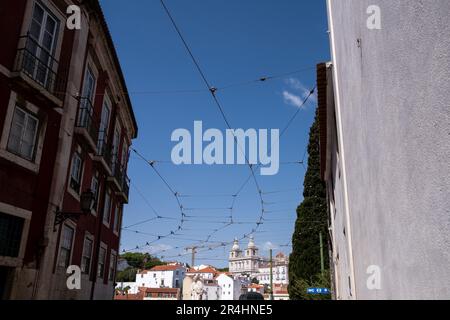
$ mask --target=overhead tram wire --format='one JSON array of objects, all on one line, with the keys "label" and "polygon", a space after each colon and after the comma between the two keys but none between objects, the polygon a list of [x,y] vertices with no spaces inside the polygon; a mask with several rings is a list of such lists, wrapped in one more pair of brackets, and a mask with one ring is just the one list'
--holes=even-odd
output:
[{"label": "overhead tram wire", "polygon": [[[201,77],[206,87],[210,92],[213,99],[223,119],[227,126],[230,130],[232,129],[231,125],[225,113],[223,108],[216,95],[217,88],[211,86],[197,60],[193,54],[189,46],[181,32],[172,15],[167,7],[164,2],[164,0],[160,0],[160,2],[170,20],[178,35],[189,55]],[[246,156],[244,156],[247,164],[251,172],[257,191],[261,204],[261,214],[259,220],[256,224],[256,228],[252,230],[253,232],[257,230],[262,223],[263,218],[264,214],[264,201],[262,195],[262,191],[254,173],[252,164],[250,164]],[[238,145],[244,155],[246,154],[239,145],[236,137],[234,133],[233,134],[236,145]]]},{"label": "overhead tram wire", "polygon": [[[261,83],[271,79],[279,78],[307,70],[308,68],[276,76],[258,78],[258,80],[250,81],[243,83],[238,83],[218,88],[215,88],[210,85],[198,63],[170,13],[163,0],[160,1],[182,41],[190,56],[213,98],[227,126],[231,129],[231,125],[226,116],[222,106],[215,93],[219,90],[224,90],[236,86],[249,84],[260,81]],[[246,157],[246,162],[249,167],[251,174],[241,187],[237,194],[233,196],[233,204],[231,208],[231,212],[233,210],[234,204],[238,196],[249,180],[253,177],[261,203],[261,214],[256,224],[256,228],[252,229],[251,234],[257,231],[261,224],[263,224],[265,211],[264,207],[263,192],[259,185],[252,166]],[[182,217],[180,225],[178,227],[178,231],[182,229],[185,215],[183,209],[183,207],[180,200],[181,196],[173,190],[167,182],[161,175],[158,170],[154,167],[154,164],[161,161],[148,161],[134,149],[132,150],[148,163],[149,163],[161,179],[171,191],[174,195],[180,208]],[[301,108],[301,106],[290,120],[285,128],[284,128],[280,137],[283,135],[297,116]],[[306,98],[302,105],[306,103],[309,98],[314,92],[315,87]],[[231,219],[230,223],[224,226],[225,228],[233,224],[233,219],[231,215]],[[241,239],[245,239],[250,234],[245,234]],[[212,235],[208,235],[206,242],[208,241]],[[164,236],[159,236],[157,241]],[[236,144],[237,142],[236,136],[234,137]],[[214,231],[213,234],[219,230],[223,228]],[[174,234],[173,230],[170,234]]]},{"label": "overhead tram wire", "polygon": [[[146,243],[140,246],[136,246],[134,250],[138,250],[147,247],[151,246],[152,244],[170,236],[174,236],[183,229],[183,225],[185,220],[185,215],[184,211],[183,206],[177,192],[174,189],[162,175],[155,167],[155,163],[147,160],[146,158],[135,149],[131,148],[134,153],[144,160],[152,167],[154,171],[157,175],[170,191],[176,199],[178,206],[180,210],[181,216],[180,222],[176,229],[171,231],[166,235],[158,235],[156,239],[152,241]],[[127,252],[127,250],[123,250],[123,252]],[[135,226],[139,224],[134,224]]]}]

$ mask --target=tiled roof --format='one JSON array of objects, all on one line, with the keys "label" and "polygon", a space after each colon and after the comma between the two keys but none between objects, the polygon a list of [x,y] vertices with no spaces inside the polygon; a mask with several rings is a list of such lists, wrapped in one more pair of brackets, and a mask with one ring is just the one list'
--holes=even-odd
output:
[{"label": "tiled roof", "polygon": [[229,272],[220,272],[215,276],[216,280],[220,275],[224,275],[229,277],[232,278],[232,274]]},{"label": "tiled roof", "polygon": [[187,273],[211,273],[216,274],[217,272],[217,270],[211,267],[208,267],[203,269],[197,270],[192,268],[188,269]]},{"label": "tiled roof", "polygon": [[156,266],[149,270],[152,271],[172,271],[177,270],[183,267],[180,265],[159,265],[161,266]]},{"label": "tiled roof", "polygon": [[178,288],[139,288],[142,290],[146,293],[172,293],[176,294],[178,293],[180,289]]}]

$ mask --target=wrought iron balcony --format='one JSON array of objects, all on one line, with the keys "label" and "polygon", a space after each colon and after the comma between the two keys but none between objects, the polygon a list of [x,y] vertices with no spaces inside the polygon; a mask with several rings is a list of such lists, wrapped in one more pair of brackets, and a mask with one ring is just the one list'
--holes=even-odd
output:
[{"label": "wrought iron balcony", "polygon": [[126,173],[123,167],[119,161],[116,161],[112,166],[112,175],[108,180],[112,182],[115,186],[116,190],[116,195],[122,197],[123,201],[127,203],[129,194],[130,180],[126,174]]},{"label": "wrought iron balcony", "polygon": [[48,92],[62,100],[64,96],[65,86],[65,77],[59,76],[57,72],[58,70],[58,62],[54,57],[52,52],[50,52],[42,46],[28,34],[19,38],[19,46],[14,71],[20,74],[24,74],[39,86],[45,88]]},{"label": "wrought iron balcony", "polygon": [[122,191],[126,198],[126,202],[128,202],[129,193],[130,185],[130,180],[129,178],[125,173],[123,181],[123,186]]},{"label": "wrought iron balcony", "polygon": [[98,135],[98,130],[94,118],[93,107],[90,99],[86,98],[80,98],[80,104],[76,124],[76,132],[81,135],[85,138],[87,143],[94,152],[97,147],[96,143]]},{"label": "wrought iron balcony", "polygon": [[111,149],[108,145],[107,142],[108,140],[106,134],[102,132],[99,132],[99,139],[97,143],[96,154],[95,152],[94,160],[100,162],[109,175],[113,174],[112,173],[111,169],[112,153]]}]

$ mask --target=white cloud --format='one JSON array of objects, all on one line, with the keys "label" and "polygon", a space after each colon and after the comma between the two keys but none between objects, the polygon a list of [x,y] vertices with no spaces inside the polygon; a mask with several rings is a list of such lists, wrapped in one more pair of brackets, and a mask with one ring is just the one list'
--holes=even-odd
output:
[{"label": "white cloud", "polygon": [[271,249],[273,250],[278,249],[278,246],[274,245],[272,242],[268,241],[266,242],[265,242],[263,246],[263,250],[268,251]]},{"label": "white cloud", "polygon": [[287,104],[289,104],[297,107],[298,108],[302,107],[302,105],[303,101],[302,101],[301,97],[294,94],[285,90],[283,93],[284,102]]},{"label": "white cloud", "polygon": [[308,89],[297,79],[292,77],[285,80],[286,83],[291,89],[296,91],[296,94],[286,90],[283,91],[283,95],[284,101],[287,104],[295,106],[298,108],[303,107],[310,103],[317,104],[317,97],[315,93],[309,97],[308,101],[303,106],[303,102],[310,94],[310,89]]}]

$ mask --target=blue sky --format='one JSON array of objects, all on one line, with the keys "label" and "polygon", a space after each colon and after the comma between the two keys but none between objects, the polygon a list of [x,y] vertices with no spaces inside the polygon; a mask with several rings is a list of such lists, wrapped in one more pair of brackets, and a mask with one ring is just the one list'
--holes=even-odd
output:
[{"label": "blue sky", "polygon": [[[221,227],[229,220],[232,197],[249,175],[250,171],[246,165],[222,166],[193,165],[177,166],[170,163],[171,151],[175,144],[170,138],[174,129],[185,128],[192,132],[194,120],[201,120],[205,129],[216,128],[225,132],[226,125],[181,42],[158,0],[134,0],[128,1],[102,0],[102,6],[113,37],[130,93],[139,128],[139,136],[132,146],[148,159],[164,161],[155,165],[157,169],[175,191],[183,195],[196,196],[181,198],[182,203],[189,217],[178,235],[156,241],[156,235],[165,235],[179,225],[180,212],[176,199],[148,164],[132,153],[128,173],[131,180],[130,203],[125,207],[123,227],[154,217],[156,213],[173,219],[158,219],[122,231],[121,248],[128,250],[149,242],[153,244],[141,250],[163,256],[165,260],[190,262],[190,257],[183,248],[205,239],[212,231]],[[329,53],[325,1],[273,0],[190,0],[165,0],[168,6],[210,82],[215,88],[257,79],[263,76],[280,75],[303,69],[305,71],[269,81],[232,87],[218,92],[218,97],[233,128],[282,129],[296,110],[306,91],[315,85],[315,64],[329,60]],[[276,251],[290,252],[290,247],[278,247],[290,243],[294,226],[296,206],[301,202],[304,170],[301,165],[285,163],[301,160],[307,143],[309,129],[314,116],[315,104],[314,97],[303,109],[280,142],[280,172],[274,176],[255,175],[263,191],[267,209],[266,221],[253,236],[263,255],[268,255],[267,249],[272,244]],[[234,224],[214,234],[210,241],[227,242],[251,232],[261,213],[260,201],[254,181],[250,180],[237,198],[233,210],[234,221],[244,224]],[[230,246],[213,249],[199,249],[197,263],[225,266]],[[248,243],[244,240],[241,247]]]}]

